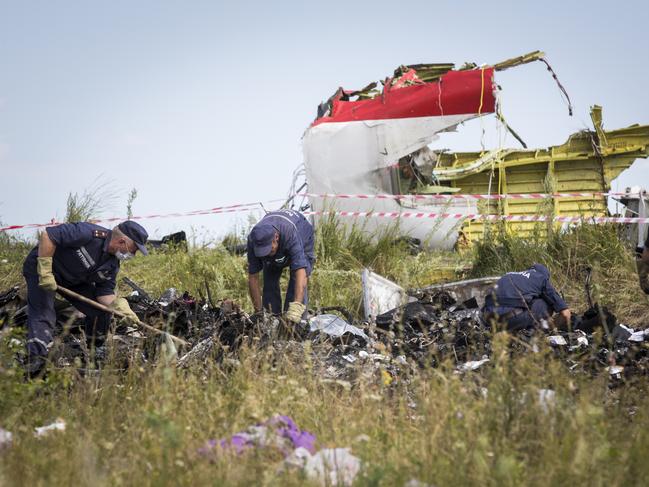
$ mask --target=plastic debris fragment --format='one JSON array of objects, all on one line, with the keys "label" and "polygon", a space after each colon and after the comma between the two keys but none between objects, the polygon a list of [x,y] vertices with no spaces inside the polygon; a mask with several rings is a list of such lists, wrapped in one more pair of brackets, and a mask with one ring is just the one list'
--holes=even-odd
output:
[{"label": "plastic debris fragment", "polygon": [[538,389],[538,400],[539,406],[544,413],[548,414],[552,408],[554,408],[556,401],[556,392],[551,389]]},{"label": "plastic debris fragment", "polygon": [[612,332],[613,339],[617,341],[624,341],[628,340],[633,333],[633,329],[628,327],[623,324],[618,324],[613,328]]},{"label": "plastic debris fragment", "polygon": [[564,346],[568,344],[566,340],[563,336],[559,335],[548,336],[548,341],[551,345],[556,346]]},{"label": "plastic debris fragment", "polygon": [[481,366],[490,361],[489,358],[484,358],[481,360],[473,361],[469,361],[460,365],[458,368],[458,370],[463,372],[475,370],[479,369]]},{"label": "plastic debris fragment", "polygon": [[285,460],[287,465],[301,468],[305,473],[309,479],[317,482],[322,486],[351,486],[359,473],[361,468],[361,461],[356,456],[352,455],[349,448],[345,448],[323,449],[312,455],[304,447],[296,450]]},{"label": "plastic debris fragment", "polygon": [[369,338],[363,330],[348,323],[339,316],[331,314],[322,314],[311,318],[309,321],[310,332],[319,331],[334,337],[340,337],[347,333],[353,334],[369,341]]},{"label": "plastic debris fragment", "polygon": [[629,336],[628,341],[633,342],[643,342],[645,338],[645,333],[644,329],[639,331],[634,332]]},{"label": "plastic debris fragment", "polygon": [[576,332],[579,333],[574,340],[574,345],[569,346],[568,350],[572,352],[587,348],[589,345],[589,341],[587,337],[583,331]]},{"label": "plastic debris fragment", "polygon": [[615,378],[620,379],[624,371],[624,367],[615,365],[613,366],[606,367],[610,375]]},{"label": "plastic debris fragment", "polygon": [[421,481],[417,479],[411,479],[405,483],[403,487],[433,487],[432,484],[429,484]]},{"label": "plastic debris fragment", "polygon": [[174,301],[178,299],[178,293],[177,289],[173,288],[169,288],[162,294],[158,301],[158,304],[163,307],[166,307]]},{"label": "plastic debris fragment", "polygon": [[13,434],[9,431],[5,430],[2,428],[0,428],[0,450],[11,447],[11,446],[13,442]]},{"label": "plastic debris fragment", "polygon": [[36,427],[35,430],[34,436],[39,437],[43,437],[48,435],[54,431],[65,431],[66,427],[66,422],[61,419],[57,419],[55,422],[45,426],[40,427]]}]

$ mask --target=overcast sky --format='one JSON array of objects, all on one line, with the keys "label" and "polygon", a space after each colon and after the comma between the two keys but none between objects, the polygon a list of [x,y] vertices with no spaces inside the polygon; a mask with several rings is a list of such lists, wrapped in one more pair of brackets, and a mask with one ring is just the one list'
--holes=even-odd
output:
[{"label": "overcast sky", "polygon": [[[300,137],[315,115],[317,103],[329,97],[339,85],[353,90],[391,74],[397,65],[432,62],[493,63],[537,49],[543,50],[573,100],[575,115],[571,118],[553,80],[540,62],[497,74],[505,117],[531,148],[564,143],[570,133],[590,127],[589,106],[602,104],[605,129],[621,128],[634,123],[649,124],[648,3],[591,1],[479,2],[447,1],[372,2],[334,1],[317,2],[115,1],[0,1],[0,161],[1,173],[0,220],[7,224],[38,223],[65,216],[66,194],[88,188],[99,178],[112,183],[120,198],[104,216],[125,215],[127,191],[135,187],[139,193],[133,208],[136,214],[182,212],[235,203],[281,198],[287,193],[293,171],[302,161]],[[142,221],[154,237],[179,229],[212,235],[222,235],[234,225],[231,215]],[[433,146],[465,150],[480,149],[480,122],[472,121],[455,134],[445,135]],[[649,161],[639,160],[613,188],[636,184],[649,187]],[[485,121],[487,147],[497,145],[493,121]]]}]

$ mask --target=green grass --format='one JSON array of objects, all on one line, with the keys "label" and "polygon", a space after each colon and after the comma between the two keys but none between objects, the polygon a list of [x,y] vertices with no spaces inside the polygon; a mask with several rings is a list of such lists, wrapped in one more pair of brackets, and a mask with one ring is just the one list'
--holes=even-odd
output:
[{"label": "green grass", "polygon": [[549,269],[555,286],[562,292],[574,309],[583,311],[587,305],[585,290],[585,269],[591,267],[593,275],[593,299],[606,306],[624,322],[634,325],[649,324],[649,308],[646,296],[640,291],[631,244],[623,240],[621,226],[610,225],[583,225],[566,232],[550,231],[547,238],[542,237],[541,226],[535,236],[529,239],[521,239],[511,235],[501,226],[494,226],[488,238],[476,246],[473,264],[473,276],[496,275],[512,270],[522,270],[537,262],[545,264]]},{"label": "green grass", "polygon": [[[292,416],[299,426],[316,434],[320,447],[349,447],[364,463],[358,485],[402,485],[411,478],[437,485],[644,485],[649,477],[649,395],[644,377],[612,390],[605,376],[572,375],[543,345],[540,353],[521,356],[509,354],[507,334],[495,336],[492,362],[478,373],[456,375],[448,363],[437,369],[418,369],[406,366],[392,383],[386,386],[380,370],[360,380],[350,389],[322,381],[307,354],[278,354],[269,349],[245,348],[236,364],[213,364],[182,371],[160,364],[83,379],[72,369],[58,370],[44,383],[24,383],[9,354],[8,335],[0,343],[0,426],[14,433],[14,446],[0,453],[0,485],[304,485],[307,481],[297,472],[281,472],[281,454],[262,450],[236,458],[228,455],[208,461],[195,452],[207,439],[227,436],[278,413]],[[548,265],[558,286],[577,311],[587,307],[582,282],[582,267],[592,265],[598,300],[615,312],[622,321],[634,324],[649,323],[649,300],[638,288],[631,251],[619,240],[616,227],[585,226],[566,234],[553,234],[547,242],[537,238],[525,242],[500,232],[465,256],[438,251],[411,256],[405,247],[393,244],[390,232],[371,241],[356,229],[343,236],[333,220],[318,228],[317,264],[310,283],[311,302],[319,306],[342,305],[360,314],[360,268],[368,266],[408,288],[430,284],[439,268],[473,263],[472,275],[490,275],[540,262]],[[216,299],[234,298],[249,308],[244,258],[233,256],[221,248],[159,253],[126,263],[121,271],[155,295],[170,286],[200,295],[207,281]],[[0,260],[6,259],[0,281],[4,288],[20,281],[20,265],[30,245],[6,239],[0,241]],[[32,429],[61,417],[67,422],[67,430],[37,440]],[[538,403],[539,388],[556,391],[556,403],[546,410]]]}]

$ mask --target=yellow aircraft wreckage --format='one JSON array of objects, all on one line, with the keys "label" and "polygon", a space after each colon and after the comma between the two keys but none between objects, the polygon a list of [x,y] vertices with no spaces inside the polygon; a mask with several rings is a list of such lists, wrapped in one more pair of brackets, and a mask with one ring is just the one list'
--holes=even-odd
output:
[{"label": "yellow aircraft wreckage", "polygon": [[[649,125],[635,125],[615,130],[603,130],[601,106],[591,108],[592,129],[572,134],[564,144],[541,149],[528,149],[520,138],[506,123],[499,109],[494,74],[499,71],[535,61],[545,62],[572,110],[569,98],[540,50],[490,66],[465,65],[456,70],[452,64],[401,65],[379,88],[377,82],[357,91],[339,89],[318,108],[318,116],[303,136],[304,165],[310,210],[316,221],[334,212],[347,225],[355,224],[372,234],[398,220],[398,232],[420,240],[428,247],[448,248],[482,239],[488,221],[504,221],[510,230],[521,235],[528,235],[540,221],[550,220],[560,224],[590,217],[608,216],[607,197],[613,180],[636,160],[649,156]],[[450,152],[431,149],[430,145],[442,132],[453,130],[466,120],[494,115],[525,148],[521,149],[498,149],[480,152]]]}]

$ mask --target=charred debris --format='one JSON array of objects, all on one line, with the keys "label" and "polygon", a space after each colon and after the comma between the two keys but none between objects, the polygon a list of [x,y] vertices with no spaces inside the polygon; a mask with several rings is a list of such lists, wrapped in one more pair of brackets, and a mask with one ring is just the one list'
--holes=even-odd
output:
[{"label": "charred debris", "polygon": [[[310,319],[296,327],[288,327],[279,315],[248,315],[237,303],[227,300],[216,302],[206,282],[204,295],[199,297],[170,288],[156,298],[130,279],[124,277],[123,282],[133,290],[126,299],[143,322],[187,340],[191,346],[178,349],[163,337],[117,322],[103,345],[92,349],[86,345],[82,315],[64,301],[57,301],[56,342],[49,356],[54,367],[75,367],[83,372],[102,370],[106,364],[125,371],[130,365],[152,363],[163,358],[182,368],[201,366],[213,361],[229,364],[237,363],[242,348],[255,348],[293,359],[299,364],[309,353],[315,371],[323,379],[351,384],[363,377],[381,377],[386,384],[407,376],[409,370],[449,363],[461,374],[487,367],[492,355],[492,338],[499,331],[497,325],[485,322],[480,311],[481,297],[465,293],[469,281],[473,291],[490,280],[474,280],[408,291],[408,302],[362,321],[356,321],[348,310],[338,307],[310,310]],[[510,345],[512,354],[538,353],[544,342],[549,346],[555,359],[563,361],[568,369],[576,374],[610,373],[612,383],[649,371],[645,331],[632,329],[622,324],[605,308],[594,305],[573,319],[570,329],[523,331],[512,334]],[[26,325],[26,305],[17,286],[0,294],[0,337],[10,337],[10,346],[20,358],[24,345],[20,333],[10,333]]]}]

